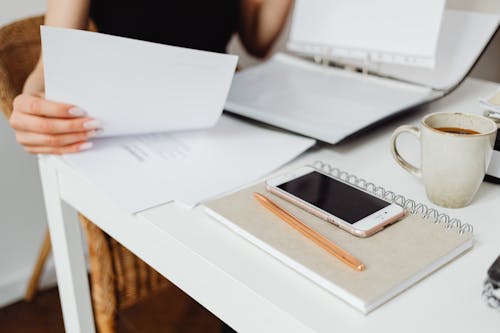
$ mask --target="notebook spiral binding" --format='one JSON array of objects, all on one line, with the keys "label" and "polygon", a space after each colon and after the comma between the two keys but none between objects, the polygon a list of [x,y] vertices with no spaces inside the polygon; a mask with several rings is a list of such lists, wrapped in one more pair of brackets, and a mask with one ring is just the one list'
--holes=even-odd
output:
[{"label": "notebook spiral binding", "polygon": [[460,234],[468,232],[473,233],[473,226],[467,223],[463,223],[460,219],[453,218],[443,213],[439,213],[435,208],[431,208],[421,203],[417,203],[413,200],[389,190],[387,190],[383,187],[367,181],[354,175],[341,170],[321,161],[315,161],[312,165],[312,167],[335,178],[339,179],[365,191],[369,192],[383,199],[396,204],[402,207],[412,214],[420,216],[425,219],[433,222],[437,224],[443,224],[446,229],[457,229]]}]

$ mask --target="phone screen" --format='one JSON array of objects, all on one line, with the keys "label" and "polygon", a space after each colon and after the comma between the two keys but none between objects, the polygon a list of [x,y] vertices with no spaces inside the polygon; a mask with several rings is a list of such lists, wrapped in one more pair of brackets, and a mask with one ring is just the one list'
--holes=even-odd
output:
[{"label": "phone screen", "polygon": [[390,205],[390,203],[355,188],[342,182],[317,172],[312,172],[277,186],[279,188],[349,223],[352,224]]}]

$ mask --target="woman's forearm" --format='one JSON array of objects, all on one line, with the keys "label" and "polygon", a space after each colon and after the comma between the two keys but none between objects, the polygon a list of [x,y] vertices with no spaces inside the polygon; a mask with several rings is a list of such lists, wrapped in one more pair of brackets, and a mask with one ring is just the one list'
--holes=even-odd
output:
[{"label": "woman's forearm", "polygon": [[88,25],[90,2],[92,0],[48,0],[48,6],[45,18],[45,25],[68,28],[79,29],[87,29]]},{"label": "woman's forearm", "polygon": [[255,55],[260,56],[266,55],[281,32],[288,16],[292,4],[292,0],[243,0],[242,3],[240,29],[241,38],[247,49]]},{"label": "woman's forearm", "polygon": [[[88,15],[90,3],[90,0],[49,0],[44,22],[45,25],[77,29],[86,29],[88,26]],[[23,88],[23,92],[28,94],[37,95],[43,93],[44,89],[43,68],[42,62],[40,57],[34,70],[28,77]]]},{"label": "woman's forearm", "polygon": [[43,93],[45,89],[44,88],[43,66],[40,58],[35,68],[25,81],[23,89],[23,93],[26,93],[32,95],[39,95]]},{"label": "woman's forearm", "polygon": [[262,3],[259,11],[256,25],[256,42],[259,48],[266,50],[270,49],[282,30],[288,16],[292,2],[291,0],[267,0]]}]

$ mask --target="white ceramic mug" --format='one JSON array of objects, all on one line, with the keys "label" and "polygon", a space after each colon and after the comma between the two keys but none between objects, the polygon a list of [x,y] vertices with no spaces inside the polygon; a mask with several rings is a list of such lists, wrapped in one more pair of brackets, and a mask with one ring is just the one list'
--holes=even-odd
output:
[{"label": "white ceramic mug", "polygon": [[[491,156],[496,136],[497,126],[492,120],[479,115],[459,113],[434,113],[423,118],[419,128],[414,126],[401,126],[394,131],[391,140],[391,150],[396,162],[413,175],[422,178],[428,198],[434,203],[443,207],[456,208],[463,207],[469,204],[479,187],[485,175]],[[421,149],[421,164],[420,168],[409,163],[402,157],[397,148],[397,137],[404,132],[410,133],[419,139]],[[451,133],[437,128],[457,128],[475,131],[479,134]]]}]

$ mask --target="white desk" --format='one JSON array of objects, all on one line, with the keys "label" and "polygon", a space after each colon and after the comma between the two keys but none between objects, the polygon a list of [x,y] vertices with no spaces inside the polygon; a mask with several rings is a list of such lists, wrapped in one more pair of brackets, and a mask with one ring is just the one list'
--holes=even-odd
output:
[{"label": "white desk", "polygon": [[[438,271],[368,315],[364,316],[334,296],[260,250],[205,215],[200,208],[190,212],[170,203],[147,211],[136,216],[130,216],[111,203],[94,187],[58,157],[46,156],[39,159],[65,322],[67,332],[94,332],[89,292],[79,225],[63,222],[60,199],[65,201],[88,217],[104,230],[216,315],[240,332],[448,332],[499,332],[500,313],[488,308],[481,298],[482,284],[486,276],[486,270],[500,252],[500,185],[483,184],[473,203],[467,208],[455,210],[441,209],[475,226],[476,244],[471,251]],[[397,166],[390,155],[389,140],[392,130],[402,123],[416,123],[425,113],[439,111],[479,112],[477,98],[493,91],[498,85],[483,81],[469,79],[450,96],[409,116],[334,147],[327,146],[305,155],[293,165],[320,159],[405,195],[428,204],[421,183]],[[402,140],[402,152],[418,145],[410,140]]]}]

